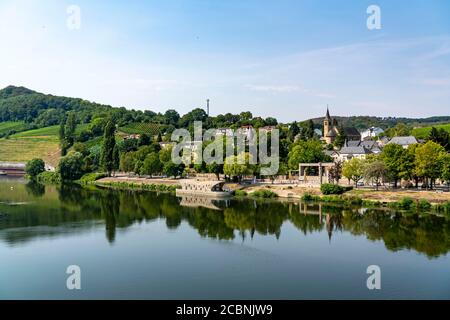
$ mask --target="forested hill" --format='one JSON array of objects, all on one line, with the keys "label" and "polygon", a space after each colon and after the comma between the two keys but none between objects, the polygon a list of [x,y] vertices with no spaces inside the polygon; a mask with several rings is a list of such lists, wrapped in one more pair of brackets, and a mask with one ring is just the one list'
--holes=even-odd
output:
[{"label": "forested hill", "polygon": [[10,86],[0,90],[0,122],[13,121],[23,121],[27,123],[32,123],[38,126],[51,126],[59,123],[63,115],[68,111],[76,111],[78,117],[81,121],[85,120],[89,122],[91,117],[95,113],[110,111],[112,107],[91,102],[81,99],[47,95],[22,87]]},{"label": "forested hill", "polygon": [[[152,122],[171,127],[187,127],[194,121],[205,121],[205,127],[233,127],[248,124],[258,127],[266,125],[274,125],[278,123],[276,119],[270,118],[263,119],[248,112],[241,112],[238,116],[229,113],[209,118],[202,108],[195,109],[181,117],[175,110],[168,110],[163,114],[150,111],[144,111],[113,107],[81,99],[42,94],[24,87],[8,86],[0,91],[0,122],[23,122],[30,128],[37,128],[50,126],[58,124],[68,111],[76,111],[77,123],[89,123],[96,118],[113,117],[120,127],[132,123]],[[375,126],[385,129],[393,127],[398,123],[404,123],[411,127],[427,126],[450,122],[450,116],[444,116],[419,119],[407,118],[360,116],[352,116],[350,117],[335,117],[340,123],[346,126],[353,126],[360,130]],[[317,128],[321,127],[323,118],[314,118],[313,122]]]}]

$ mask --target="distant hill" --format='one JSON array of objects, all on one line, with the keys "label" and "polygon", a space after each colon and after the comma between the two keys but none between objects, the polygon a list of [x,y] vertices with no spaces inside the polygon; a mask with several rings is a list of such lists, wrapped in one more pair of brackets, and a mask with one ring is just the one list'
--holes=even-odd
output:
[{"label": "distant hill", "polygon": [[[394,126],[399,123],[403,123],[413,128],[418,127],[438,125],[443,124],[450,123],[450,116],[436,116],[425,118],[386,117],[364,116],[354,116],[346,117],[336,116],[335,118],[341,125],[355,127],[359,130],[364,130],[371,127],[379,127],[385,130]],[[316,127],[321,127],[323,122],[324,117],[312,119]]]},{"label": "distant hill", "polygon": [[[118,108],[81,99],[43,94],[24,87],[8,86],[0,91],[0,122],[9,122],[22,123],[22,127],[27,129],[47,127],[59,124],[63,116],[69,111],[75,111],[79,123],[90,123],[93,118],[98,117],[112,116],[120,127],[126,132],[138,133],[142,131],[136,123],[155,123],[159,126],[153,126],[151,131],[164,130],[163,124],[178,127],[186,127],[193,121],[206,120],[207,116],[203,109],[197,108],[180,118],[178,114],[174,120],[168,116],[149,111],[132,110],[123,108]],[[407,118],[361,116],[341,117],[337,115],[336,119],[345,126],[352,126],[362,130],[373,126],[388,129],[399,123],[404,123],[412,127],[419,127],[450,123],[450,116],[439,116],[419,119]],[[211,127],[217,127],[243,124],[240,115],[225,114],[214,117],[208,122]],[[260,117],[253,117],[252,124],[258,123],[262,126],[267,125]],[[320,128],[324,117],[312,119],[316,128]],[[270,121],[276,123],[275,118]],[[16,132],[21,131],[14,128]]]},{"label": "distant hill", "polygon": [[23,87],[21,87],[9,86],[1,90],[0,91],[0,99],[5,99],[16,96],[31,94],[34,94],[38,92],[36,92],[27,88]]},{"label": "distant hill", "polygon": [[55,125],[59,123],[62,116],[68,111],[75,111],[80,121],[89,122],[91,117],[95,113],[111,111],[112,107],[91,102],[77,98],[73,98],[49,95],[44,94],[22,87],[8,86],[0,91],[0,122],[13,121],[22,121],[26,123],[32,123],[40,127]]}]

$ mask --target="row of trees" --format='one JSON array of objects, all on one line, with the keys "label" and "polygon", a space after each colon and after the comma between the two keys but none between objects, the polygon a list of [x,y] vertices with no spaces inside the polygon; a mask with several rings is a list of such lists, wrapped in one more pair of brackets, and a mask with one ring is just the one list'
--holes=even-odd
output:
[{"label": "row of trees", "polygon": [[[380,155],[371,155],[364,159],[354,158],[342,165],[342,175],[355,183],[356,187],[359,181],[364,180],[373,182],[378,187],[382,181],[392,182],[395,188],[402,179],[414,182],[416,188],[422,180],[422,187],[432,188],[438,179],[450,186],[450,154],[447,153],[444,147],[432,141],[429,141],[423,144],[410,145],[406,150],[399,145],[393,144],[387,144]],[[339,175],[337,175],[335,180],[339,180]]]}]

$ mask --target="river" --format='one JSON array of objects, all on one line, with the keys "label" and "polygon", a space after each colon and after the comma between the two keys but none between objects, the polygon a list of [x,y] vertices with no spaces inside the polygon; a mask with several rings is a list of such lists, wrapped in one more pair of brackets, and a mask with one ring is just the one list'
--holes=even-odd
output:
[{"label": "river", "polygon": [[[122,191],[92,187],[84,188],[73,186],[55,187],[30,184],[20,179],[0,178],[0,299],[349,299],[450,299],[450,217],[427,214],[409,213],[302,203],[298,201],[239,200],[213,201],[140,191]],[[81,290],[69,290],[66,285],[67,267],[76,264],[80,269]],[[367,268],[372,265],[379,266],[381,289],[369,290],[367,286]]]}]

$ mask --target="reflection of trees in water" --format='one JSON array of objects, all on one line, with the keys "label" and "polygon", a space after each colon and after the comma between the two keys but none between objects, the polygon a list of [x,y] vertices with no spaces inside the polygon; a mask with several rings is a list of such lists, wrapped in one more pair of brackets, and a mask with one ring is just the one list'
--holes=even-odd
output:
[{"label": "reflection of trees in water", "polygon": [[45,186],[37,182],[33,181],[29,181],[25,186],[25,189],[28,194],[29,195],[36,198],[39,198],[45,195]]},{"label": "reflection of trees in water", "polygon": [[119,212],[120,204],[120,197],[119,197],[111,191],[107,191],[109,192],[104,193],[100,200],[101,212],[102,216],[105,221],[106,232],[106,236],[109,242],[112,243],[114,242],[116,233],[116,226],[117,224],[116,219],[120,216]]},{"label": "reflection of trees in water", "polygon": [[[238,236],[244,240],[248,236],[252,237],[256,233],[263,235],[272,235],[279,238],[283,224],[289,220],[300,231],[306,235],[313,232],[327,232],[330,239],[335,231],[346,231],[356,236],[364,236],[373,241],[381,239],[389,250],[413,249],[432,257],[446,254],[450,248],[450,219],[433,215],[399,214],[382,212],[372,209],[366,210],[363,215],[358,211],[330,205],[308,204],[289,202],[241,200],[231,200],[230,205],[222,206],[223,210],[213,210],[203,207],[184,207],[179,205],[180,200],[170,195],[139,191],[123,191],[104,189],[87,189],[71,186],[62,186],[59,190],[59,201],[55,200],[50,203],[40,200],[28,206],[5,207],[0,205],[0,212],[7,214],[0,220],[0,229],[9,229],[32,226],[63,226],[67,223],[104,220],[107,239],[111,242],[115,241],[116,228],[125,228],[135,223],[147,222],[157,219],[164,219],[168,228],[176,229],[184,220],[203,237],[225,240],[230,240]],[[31,230],[20,234],[2,233],[12,243],[39,236],[39,232]],[[76,228],[87,228],[93,224],[84,223]],[[31,192],[28,186],[27,192]]]}]

